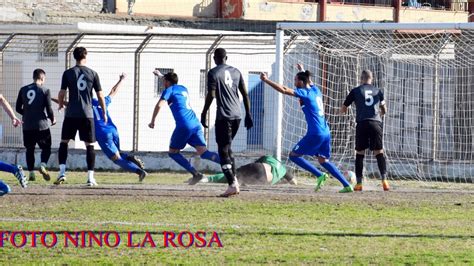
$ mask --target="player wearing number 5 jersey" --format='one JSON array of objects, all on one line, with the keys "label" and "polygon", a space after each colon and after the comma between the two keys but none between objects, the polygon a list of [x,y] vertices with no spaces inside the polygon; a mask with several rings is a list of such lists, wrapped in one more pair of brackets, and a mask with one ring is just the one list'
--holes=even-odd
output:
[{"label": "player wearing number 5 jersey", "polygon": [[191,108],[189,102],[189,96],[187,88],[178,84],[178,77],[176,73],[170,72],[163,76],[157,69],[153,73],[162,78],[163,84],[166,89],[163,91],[159,101],[155,106],[151,121],[148,126],[153,129],[155,126],[155,120],[159,112],[164,105],[168,104],[171,110],[173,116],[176,123],[176,127],[172,135],[169,147],[169,156],[181,166],[193,175],[192,179],[189,182],[190,185],[194,185],[202,179],[203,175],[196,170],[179,152],[188,144],[194,147],[200,157],[214,162],[219,164],[220,160],[217,153],[208,151],[206,147],[206,143],[201,125],[194,112]]},{"label": "player wearing number 5 jersey", "polygon": [[34,169],[35,161],[35,147],[37,143],[41,150],[41,162],[39,170],[43,177],[47,181],[51,180],[47,168],[47,164],[51,154],[51,135],[48,122],[48,118],[53,126],[56,122],[51,106],[51,97],[49,89],[43,87],[46,77],[45,71],[41,69],[35,69],[33,73],[33,83],[21,88],[18,95],[16,103],[16,111],[22,115],[23,125],[23,140],[26,151],[26,160],[29,173],[29,181],[35,181],[35,175]]},{"label": "player wearing number 5 jersey", "polygon": [[102,112],[104,123],[107,123],[106,105],[98,75],[95,71],[85,66],[86,62],[87,52],[86,48],[82,47],[78,47],[74,49],[73,54],[77,64],[63,73],[61,88],[58,95],[59,109],[61,110],[64,106],[66,93],[69,88],[69,99],[62,128],[61,137],[61,141],[58,153],[59,164],[60,170],[58,178],[54,183],[58,185],[62,183],[66,180],[65,174],[68,148],[68,143],[71,139],[75,139],[76,134],[78,130],[80,139],[86,146],[86,157],[88,172],[87,186],[97,186],[94,176],[95,153],[93,143],[96,141],[95,134],[92,105],[93,91],[94,89],[101,107],[106,112]]},{"label": "player wearing number 5 jersey", "polygon": [[260,79],[281,93],[299,98],[300,102],[307,124],[307,133],[295,146],[289,156],[290,160],[302,168],[310,172],[318,178],[317,184],[315,190],[319,190],[328,177],[301,156],[303,155],[314,156],[318,156],[318,162],[336,178],[341,182],[344,187],[340,192],[343,193],[354,191],[351,186],[334,164],[329,161],[331,148],[331,138],[330,131],[324,116],[324,109],[321,92],[317,87],[313,85],[310,79],[310,71],[296,73],[294,84],[296,89],[292,89],[269,80],[266,74],[262,73]]},{"label": "player wearing number 5 jersey", "polygon": [[386,179],[386,160],[383,153],[383,126],[381,117],[385,114],[387,110],[385,104],[383,92],[378,88],[372,85],[373,75],[370,70],[364,70],[361,75],[361,85],[351,90],[341,108],[341,113],[346,113],[349,106],[354,102],[356,107],[356,151],[355,170],[357,181],[354,191],[362,191],[363,162],[366,148],[368,148],[373,151],[376,158],[381,176],[383,189],[389,191],[389,185]]}]

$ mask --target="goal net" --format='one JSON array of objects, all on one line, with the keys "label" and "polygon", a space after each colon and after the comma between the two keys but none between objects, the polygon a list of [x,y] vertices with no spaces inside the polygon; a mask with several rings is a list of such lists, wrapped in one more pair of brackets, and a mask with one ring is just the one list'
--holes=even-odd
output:
[{"label": "goal net", "polygon": [[[324,96],[325,112],[332,134],[332,160],[344,170],[354,171],[355,145],[355,106],[351,107],[347,115],[340,115],[339,110],[351,89],[359,85],[361,70],[368,69],[374,73],[374,84],[383,90],[388,111],[384,118],[384,147],[387,158],[388,176],[393,180],[438,181],[464,183],[472,183],[474,174],[474,26],[467,23],[452,24],[428,24],[362,23],[354,24],[324,23],[279,23],[277,31],[277,79],[292,88],[298,62],[313,73],[312,79]],[[281,156],[284,161],[292,148],[306,132],[306,123],[298,99],[291,97],[283,97],[281,120]],[[369,180],[379,176],[375,157],[367,151],[365,158],[364,175]],[[298,169],[288,160],[287,164],[298,173]]]}]

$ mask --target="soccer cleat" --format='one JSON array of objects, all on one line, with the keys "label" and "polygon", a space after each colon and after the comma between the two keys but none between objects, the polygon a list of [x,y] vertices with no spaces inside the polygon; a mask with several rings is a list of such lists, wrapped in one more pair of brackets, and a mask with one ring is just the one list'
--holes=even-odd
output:
[{"label": "soccer cleat", "polygon": [[88,178],[86,185],[89,187],[98,186],[98,185],[95,179],[91,178],[89,180]]},{"label": "soccer cleat", "polygon": [[329,176],[327,175],[329,174],[323,173],[322,175],[318,177],[315,189],[313,190],[317,191],[323,186]]},{"label": "soccer cleat", "polygon": [[188,183],[190,185],[194,185],[196,184],[204,177],[203,174],[198,172],[199,173],[194,174],[193,176]]},{"label": "soccer cleat", "polygon": [[54,185],[58,185],[63,184],[66,180],[66,176],[64,174],[60,174],[57,179],[54,183]]},{"label": "soccer cleat", "polygon": [[22,188],[26,188],[27,186],[27,179],[24,173],[23,169],[21,165],[17,165],[17,169],[14,175],[16,175],[15,176],[20,184]]},{"label": "soccer cleat", "polygon": [[228,188],[224,193],[219,195],[221,197],[229,197],[233,196],[238,195],[240,191],[239,186],[228,186]]},{"label": "soccer cleat", "polygon": [[362,191],[363,189],[363,187],[361,183],[357,183],[354,188],[354,191]]},{"label": "soccer cleat", "polygon": [[339,193],[350,193],[355,191],[353,189],[352,186],[348,185],[350,186],[347,186],[340,190]]},{"label": "soccer cleat", "polygon": [[47,171],[46,164],[42,163],[41,163],[39,171],[42,175],[44,180],[46,181],[50,181],[51,177],[48,170]]},{"label": "soccer cleat", "polygon": [[133,155],[128,155],[126,158],[126,160],[130,161],[136,165],[141,169],[144,170],[145,168],[144,162],[140,159],[137,157]]},{"label": "soccer cleat", "polygon": [[29,177],[28,181],[35,181],[36,179],[36,177],[34,171],[32,171],[29,173]]},{"label": "soccer cleat", "polygon": [[384,191],[389,191],[390,189],[390,187],[387,180],[382,180],[382,186]]},{"label": "soccer cleat", "polygon": [[2,196],[11,192],[11,189],[7,184],[0,180],[0,196]]},{"label": "soccer cleat", "polygon": [[139,182],[142,182],[148,174],[146,171],[142,170],[139,175]]}]

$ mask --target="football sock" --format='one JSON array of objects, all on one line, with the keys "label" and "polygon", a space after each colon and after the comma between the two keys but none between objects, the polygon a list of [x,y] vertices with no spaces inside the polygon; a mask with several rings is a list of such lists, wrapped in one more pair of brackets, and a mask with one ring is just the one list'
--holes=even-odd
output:
[{"label": "football sock", "polygon": [[361,184],[362,182],[363,173],[363,169],[364,155],[362,154],[356,154],[355,165],[355,169],[356,179],[357,183]]},{"label": "football sock", "polygon": [[92,145],[88,145],[86,148],[86,157],[87,167],[89,171],[93,171],[95,166],[95,153],[94,146]]},{"label": "football sock", "polygon": [[168,153],[169,157],[170,157],[181,166],[189,172],[194,175],[197,172],[195,168],[190,164],[188,160],[187,160],[179,153]]},{"label": "football sock", "polygon": [[220,158],[218,154],[214,152],[211,152],[207,150],[207,151],[200,155],[200,158],[212,161],[219,164],[220,162]]},{"label": "football sock", "polygon": [[26,160],[28,171],[33,171],[34,169],[35,157],[35,153],[34,155],[35,148],[33,147],[29,147],[27,148],[26,149]]},{"label": "football sock", "polygon": [[344,187],[350,186],[350,185],[339,170],[338,170],[334,164],[328,161],[326,162],[321,164],[329,173],[341,182]]},{"label": "football sock", "polygon": [[61,164],[59,165],[60,175],[64,175],[66,170],[66,165],[65,164]]},{"label": "football sock", "polygon": [[114,161],[114,163],[118,165],[122,168],[128,171],[135,173],[141,173],[142,170],[139,168],[133,163],[123,158],[120,158]]},{"label": "football sock", "polygon": [[299,166],[307,171],[308,171],[317,177],[321,176],[323,173],[319,170],[307,160],[300,156],[289,156],[290,160]]},{"label": "football sock", "polygon": [[16,173],[17,169],[18,168],[14,165],[5,163],[1,161],[0,162],[0,171],[7,172],[14,174]]},{"label": "football sock", "polygon": [[379,153],[381,154],[376,155],[377,162],[379,170],[381,175],[381,179],[384,180],[386,179],[386,161],[385,157],[383,153]]},{"label": "football sock", "polygon": [[88,180],[95,180],[94,177],[94,171],[92,170],[88,170]]},{"label": "football sock", "polygon": [[49,147],[45,147],[47,148],[43,148],[41,152],[41,162],[44,162],[46,164],[49,160],[51,153],[51,148]]},{"label": "football sock", "polygon": [[68,153],[68,144],[66,143],[61,142],[59,147],[58,154],[59,164],[66,164]]}]

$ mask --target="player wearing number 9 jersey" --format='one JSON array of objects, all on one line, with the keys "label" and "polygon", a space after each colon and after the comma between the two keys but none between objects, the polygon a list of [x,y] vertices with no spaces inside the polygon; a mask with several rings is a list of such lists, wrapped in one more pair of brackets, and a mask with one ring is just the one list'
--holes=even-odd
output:
[{"label": "player wearing number 9 jersey", "polygon": [[[93,186],[97,185],[94,176],[95,153],[93,144],[95,141],[95,134],[92,105],[93,89],[95,91],[102,110],[106,110],[105,100],[102,91],[98,74],[93,70],[85,66],[86,62],[87,52],[86,48],[82,47],[78,47],[74,49],[73,54],[77,64],[63,73],[61,88],[58,95],[59,109],[63,108],[67,90],[69,89],[69,101],[66,108],[65,117],[62,128],[60,145],[58,155],[60,170],[58,178],[55,183],[58,185],[65,181],[65,173],[68,148],[68,143],[71,139],[75,139],[77,131],[79,131],[80,140],[84,141],[87,150],[86,155],[86,159],[88,171],[88,175],[87,186]],[[107,123],[107,116],[105,111],[103,114],[104,123]]]},{"label": "player wearing number 9 jersey", "polygon": [[34,82],[20,89],[16,103],[16,111],[23,116],[23,139],[26,150],[26,160],[29,173],[29,180],[34,182],[35,178],[34,168],[35,160],[35,147],[37,143],[41,150],[41,159],[40,172],[46,181],[50,181],[50,176],[46,166],[51,153],[51,135],[48,123],[48,118],[53,126],[56,122],[51,106],[51,97],[49,89],[43,87],[46,77],[45,71],[41,69],[35,69],[33,73],[33,78]]},{"label": "player wearing number 9 jersey", "polygon": [[354,189],[357,191],[362,191],[363,163],[366,148],[368,148],[373,151],[376,158],[381,176],[383,189],[389,191],[389,185],[386,179],[386,160],[383,153],[383,126],[381,117],[386,113],[386,109],[383,92],[378,88],[372,85],[373,75],[370,70],[363,70],[361,76],[361,85],[351,90],[341,108],[341,113],[346,113],[349,106],[354,102],[356,107],[356,143],[355,147],[356,151],[355,170],[357,183]]},{"label": "player wearing number 9 jersey", "polygon": [[156,118],[159,112],[164,105],[168,104],[170,108],[176,124],[175,130],[173,131],[169,147],[169,156],[181,166],[194,176],[189,182],[190,185],[194,185],[202,179],[203,175],[194,168],[179,152],[188,144],[196,149],[197,153],[200,157],[214,162],[219,163],[220,159],[217,153],[208,151],[206,147],[206,143],[201,125],[190,105],[189,100],[189,94],[187,88],[178,84],[178,74],[171,72],[163,75],[157,70],[153,73],[162,78],[163,84],[166,89],[162,93],[160,99],[154,109],[151,121],[148,126],[154,129]]},{"label": "player wearing number 9 jersey", "polygon": [[323,173],[315,167],[308,161],[302,157],[303,155],[314,156],[318,156],[318,162],[336,178],[342,183],[343,187],[341,193],[351,192],[354,190],[334,164],[329,161],[331,148],[331,138],[330,131],[324,116],[324,109],[321,91],[310,81],[310,71],[296,73],[294,84],[296,89],[292,89],[269,80],[266,74],[261,73],[261,80],[268,84],[276,90],[281,93],[299,98],[300,102],[307,124],[307,133],[295,146],[289,156],[290,160],[302,168],[310,172],[318,178],[315,190],[319,190],[328,177]]}]

